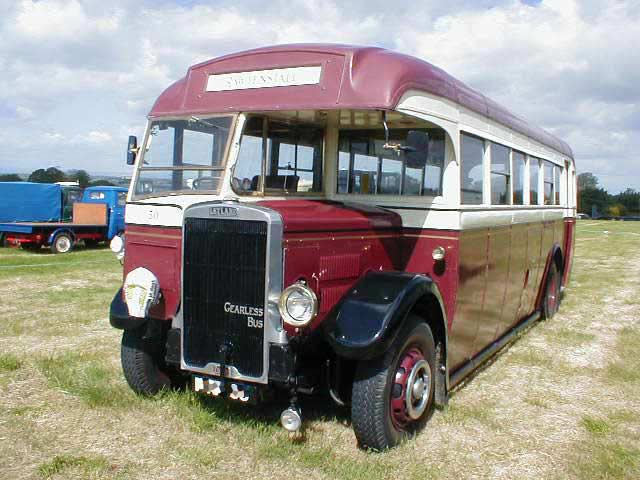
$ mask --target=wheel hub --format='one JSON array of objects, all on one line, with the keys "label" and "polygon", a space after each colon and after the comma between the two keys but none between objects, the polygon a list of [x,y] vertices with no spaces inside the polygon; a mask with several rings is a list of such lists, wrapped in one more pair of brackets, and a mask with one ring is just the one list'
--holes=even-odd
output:
[{"label": "wheel hub", "polygon": [[430,398],[431,378],[431,368],[418,348],[412,347],[402,354],[396,374],[391,394],[391,415],[394,425],[398,428],[404,428],[411,422],[417,420],[424,414]]}]

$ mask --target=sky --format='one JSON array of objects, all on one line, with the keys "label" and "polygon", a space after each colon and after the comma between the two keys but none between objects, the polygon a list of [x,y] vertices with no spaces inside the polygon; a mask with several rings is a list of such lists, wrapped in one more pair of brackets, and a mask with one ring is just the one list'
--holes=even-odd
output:
[{"label": "sky", "polygon": [[183,76],[189,65],[228,53],[266,45],[305,42],[351,43],[379,46],[410,54],[431,62],[521,116],[567,141],[574,151],[578,172],[590,171],[598,177],[601,185],[614,194],[628,187],[640,190],[640,65],[640,0],[617,1],[613,0],[420,0],[353,0],[349,2],[329,0],[232,0],[208,1],[186,0],[0,0],[0,172],[26,172],[53,165],[63,169],[85,169],[92,173],[128,173],[124,160],[127,135],[142,134],[146,117],[155,99],[166,87]]}]

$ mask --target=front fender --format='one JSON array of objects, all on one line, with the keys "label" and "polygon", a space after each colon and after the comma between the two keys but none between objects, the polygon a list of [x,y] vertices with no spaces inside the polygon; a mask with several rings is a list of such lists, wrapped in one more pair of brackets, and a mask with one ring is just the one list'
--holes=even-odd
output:
[{"label": "front fender", "polygon": [[394,340],[405,318],[419,299],[428,294],[435,294],[439,300],[440,295],[434,282],[428,276],[399,272],[370,272],[360,279],[330,312],[324,323],[324,333],[327,340],[338,356],[355,359],[365,359],[377,357],[383,353]]}]

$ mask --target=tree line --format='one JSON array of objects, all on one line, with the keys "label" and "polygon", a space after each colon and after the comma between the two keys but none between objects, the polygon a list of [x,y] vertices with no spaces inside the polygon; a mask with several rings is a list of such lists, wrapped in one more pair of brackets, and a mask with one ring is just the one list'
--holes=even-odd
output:
[{"label": "tree line", "polygon": [[597,177],[590,172],[586,172],[578,175],[578,211],[582,213],[616,217],[625,216],[635,216],[640,215],[640,191],[630,188],[618,194],[614,195],[607,192],[604,188],[600,187]]},{"label": "tree line", "polygon": [[[71,170],[66,172],[54,167],[50,167],[46,169],[37,169],[30,174],[26,181],[38,183],[77,182],[82,189],[91,186],[113,186],[114,184],[105,180],[98,180],[92,181],[90,175],[84,170]],[[24,181],[18,174],[5,174],[0,176],[0,182]]]}]

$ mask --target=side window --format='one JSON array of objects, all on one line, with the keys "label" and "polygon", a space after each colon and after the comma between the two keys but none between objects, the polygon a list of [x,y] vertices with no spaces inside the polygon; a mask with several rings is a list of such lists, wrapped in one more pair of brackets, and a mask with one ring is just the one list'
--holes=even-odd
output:
[{"label": "side window", "polygon": [[[428,136],[428,151],[425,168],[414,168],[407,166],[405,153],[384,148],[384,130],[341,130],[340,135],[338,161],[337,193],[408,195],[436,196],[442,194],[442,176],[444,165],[444,132],[436,129],[426,129]],[[390,134],[390,141],[394,143],[406,144],[409,129],[391,129]]]},{"label": "side window", "polygon": [[94,200],[101,200],[105,199],[105,193],[101,191],[92,191],[91,193],[90,191],[89,199]]},{"label": "side window", "polygon": [[554,166],[551,162],[543,161],[544,179],[544,204],[549,205],[553,204],[554,196]]},{"label": "side window", "polygon": [[483,204],[483,174],[484,140],[474,136],[463,134],[461,136],[461,194],[463,204]]},{"label": "side window", "polygon": [[538,205],[538,190],[539,178],[540,162],[538,158],[534,157],[529,157],[530,171],[530,205]]},{"label": "side window", "polygon": [[494,205],[505,205],[510,203],[509,193],[510,191],[510,149],[502,145],[491,142],[491,203]]},{"label": "side window", "polygon": [[125,192],[117,192],[117,206],[122,207],[124,207],[126,204],[126,199],[127,193]]},{"label": "side window", "polygon": [[523,153],[514,150],[512,154],[513,168],[513,198],[512,203],[516,205],[522,205],[524,202],[524,178],[526,165],[525,156]]}]

